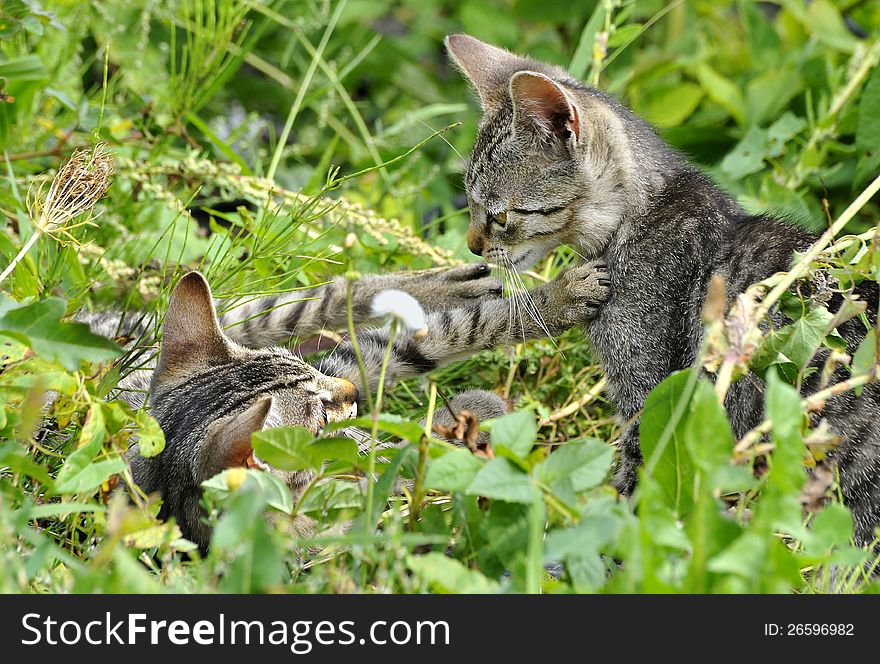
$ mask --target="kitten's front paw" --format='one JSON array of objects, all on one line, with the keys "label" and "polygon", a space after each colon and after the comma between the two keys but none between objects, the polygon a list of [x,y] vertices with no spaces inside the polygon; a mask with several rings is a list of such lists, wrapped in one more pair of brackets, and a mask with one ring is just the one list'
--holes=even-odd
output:
[{"label": "kitten's front paw", "polygon": [[426,310],[431,311],[461,307],[483,299],[492,299],[501,297],[502,287],[500,280],[492,276],[489,266],[485,264],[466,264],[449,269],[437,271],[427,275],[424,280],[418,287],[421,292],[418,296],[414,294]]},{"label": "kitten's front paw", "polygon": [[594,260],[562,272],[551,285],[555,286],[556,303],[562,316],[572,325],[587,322],[595,317],[599,307],[607,300],[610,295],[611,280],[606,264],[600,260]]}]

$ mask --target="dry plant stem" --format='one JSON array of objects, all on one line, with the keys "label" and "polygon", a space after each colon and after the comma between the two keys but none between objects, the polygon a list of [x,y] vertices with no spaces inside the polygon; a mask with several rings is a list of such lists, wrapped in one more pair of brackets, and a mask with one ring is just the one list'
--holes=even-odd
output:
[{"label": "dry plant stem", "polygon": [[878,175],[868,186],[847,208],[838,218],[809,249],[793,267],[760,303],[755,313],[755,320],[762,320],[771,308],[797,279],[806,274],[811,264],[831,242],[834,238],[861,209],[880,189],[880,175]]},{"label": "dry plant stem", "polygon": [[[817,412],[823,409],[827,400],[848,391],[878,381],[878,367],[874,367],[872,371],[835,384],[805,398],[801,402],[801,408],[806,412]],[[743,436],[734,448],[734,461],[742,461],[754,456],[754,446],[767,434],[772,430],[773,424],[771,420],[766,419]]]},{"label": "dry plant stem", "polygon": [[[755,309],[752,320],[759,322],[765,318],[770,310],[795,281],[807,273],[811,264],[831,243],[835,237],[880,189],[880,175],[878,175],[846,209],[788,272],[783,275],[781,279],[762,300]],[[729,358],[723,362],[717,374],[715,389],[719,401],[723,403],[731,382],[737,358]]]},{"label": "dry plant stem", "polygon": [[429,443],[431,434],[437,394],[437,383],[431,382],[428,411],[423,434],[419,442],[419,454],[417,468],[415,477],[409,517],[409,523],[411,530],[415,527],[425,495],[424,482],[426,471]]},{"label": "dry plant stem", "polygon": [[569,417],[585,406],[593,401],[601,395],[607,385],[607,378],[602,378],[585,394],[578,400],[554,412],[539,422],[539,426],[547,426],[562,419]]}]

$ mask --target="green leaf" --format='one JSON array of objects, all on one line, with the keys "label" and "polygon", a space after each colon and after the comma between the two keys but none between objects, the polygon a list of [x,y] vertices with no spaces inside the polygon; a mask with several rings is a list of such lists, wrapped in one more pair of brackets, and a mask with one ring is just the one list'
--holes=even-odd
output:
[{"label": "green leaf", "polygon": [[742,93],[738,86],[728,79],[720,74],[704,61],[698,65],[696,71],[696,76],[709,98],[727,111],[739,125],[745,124],[745,105]]},{"label": "green leaf", "polygon": [[601,441],[591,439],[589,440],[568,442],[558,448],[536,467],[537,478],[550,486],[566,477],[571,477],[574,491],[583,491],[598,485],[607,475],[613,456],[613,447]]},{"label": "green leaf", "polygon": [[[652,473],[670,506],[681,516],[688,512],[693,503],[694,463],[686,447],[684,434],[690,397],[687,393],[691,370],[685,370],[672,374],[653,389],[646,400],[640,423],[640,440],[644,458],[649,467],[655,456],[655,452],[667,428],[670,428],[668,441],[660,454]],[[673,416],[682,400],[686,400],[684,414],[675,426],[671,425]]]},{"label": "green leaf", "polygon": [[304,496],[297,507],[297,513],[318,513],[322,521],[326,521],[328,516],[334,511],[356,509],[363,505],[363,498],[360,488],[356,482],[332,479],[321,482]]},{"label": "green leaf", "polygon": [[76,478],[86,470],[101,450],[106,436],[106,427],[102,403],[93,403],[87,414],[77,442],[77,448],[70,454],[56,479],[56,488],[58,493],[69,493],[68,486],[78,486],[79,482]]},{"label": "green leaf", "polygon": [[852,371],[853,375],[865,375],[872,371],[876,365],[880,351],[880,341],[878,341],[878,333],[877,328],[871,328],[866,335],[853,357],[852,366]]},{"label": "green leaf", "polygon": [[84,493],[90,493],[115,474],[122,472],[128,467],[122,458],[116,457],[89,464],[82,471],[62,482],[56,481],[54,494]]},{"label": "green leaf", "polygon": [[757,126],[751,126],[745,136],[721,162],[721,169],[733,179],[737,180],[763,169],[763,162],[769,150],[767,132]]},{"label": "green leaf", "polygon": [[768,156],[773,157],[781,156],[785,150],[785,144],[804,129],[807,125],[806,121],[789,111],[787,111],[767,129],[768,147]]},{"label": "green leaf", "polygon": [[[378,422],[378,430],[388,433],[413,443],[419,442],[425,430],[421,425],[399,416],[391,414],[382,414]],[[369,417],[361,417],[352,420],[348,420],[328,425],[327,429],[332,431],[352,426],[372,430],[373,420]]]},{"label": "green leaf", "polygon": [[849,510],[843,505],[837,502],[831,502],[815,516],[810,532],[811,536],[810,549],[816,553],[823,553],[835,548],[847,547],[853,534],[853,519]]},{"label": "green leaf", "polygon": [[794,494],[799,490],[803,480],[803,461],[806,451],[802,436],[802,428],[804,419],[800,396],[796,390],[779,378],[776,371],[771,368],[767,375],[766,405],[765,410],[766,416],[772,423],[772,437],[775,447],[772,456],[772,467],[769,480],[772,485],[777,486],[783,491]]},{"label": "green leaf", "polygon": [[863,90],[859,98],[857,122],[855,136],[857,148],[861,151],[876,153],[880,150],[880,68],[875,68]]},{"label": "green leaf", "polygon": [[[697,383],[690,405],[690,411],[684,429],[684,438],[690,457],[706,477],[714,473],[717,469],[728,466],[734,443],[734,438],[725,409],[719,402],[712,385],[707,381],[702,380]],[[714,487],[705,481],[701,483],[701,492],[711,494]]]},{"label": "green leaf", "polygon": [[815,307],[802,317],[778,332],[775,346],[778,351],[800,366],[804,366],[822,344],[835,316],[824,307]]},{"label": "green leaf", "polygon": [[513,452],[518,458],[525,458],[531,450],[537,437],[537,428],[534,415],[531,411],[518,411],[504,416],[493,422],[491,426],[491,440],[493,445],[505,447]]},{"label": "green leaf", "polygon": [[[278,477],[271,473],[251,468],[244,469],[234,468],[225,470],[211,478],[202,482],[201,487],[215,491],[222,495],[229,495],[239,489],[258,491],[268,506],[287,514],[291,513],[293,509],[293,501],[289,487]],[[229,485],[229,477],[230,471],[237,474],[242,470],[246,472],[245,480],[240,486],[233,490]]]},{"label": "green leaf", "polygon": [[252,434],[252,444],[255,455],[274,468],[287,471],[318,469],[320,465],[306,449],[314,437],[308,430],[302,427],[282,427],[263,430]]},{"label": "green leaf", "polygon": [[146,411],[142,409],[135,412],[135,420],[138,426],[138,453],[144,457],[151,457],[156,455],[164,450],[166,442],[164,433],[157,421]]},{"label": "green leaf", "polygon": [[665,128],[678,126],[686,120],[696,109],[704,95],[702,88],[694,83],[685,82],[654,93],[642,103],[641,110],[647,120],[658,127]]},{"label": "green leaf", "polygon": [[430,461],[425,480],[426,487],[446,491],[464,491],[471,483],[479,471],[483,466],[483,462],[466,449],[449,450],[441,456]]},{"label": "green leaf", "polygon": [[0,62],[0,78],[4,78],[12,80],[42,80],[48,78],[48,73],[39,56],[33,55],[27,55]]},{"label": "green leaf", "polygon": [[414,574],[428,585],[433,592],[461,594],[474,594],[497,593],[499,589],[498,584],[475,570],[470,570],[461,563],[438,552],[432,552],[419,556],[408,556],[406,562],[407,566]]},{"label": "green leaf", "polygon": [[56,362],[70,372],[80,371],[82,362],[99,362],[117,357],[123,351],[109,339],[91,333],[87,325],[62,321],[66,308],[64,301],[54,296],[46,299],[28,304],[20,304],[7,299],[0,300],[0,335],[9,336],[28,345],[38,354]]},{"label": "green leaf", "polygon": [[717,573],[735,574],[749,579],[758,571],[764,567],[770,541],[757,533],[750,532],[742,535],[725,549],[710,559],[707,564],[707,570]]},{"label": "green leaf", "polygon": [[482,496],[509,502],[530,503],[534,497],[537,490],[528,475],[507,458],[496,458],[484,466],[478,473],[466,490],[467,494]]},{"label": "green leaf", "polygon": [[351,438],[343,437],[332,437],[328,438],[322,438],[312,441],[305,449],[305,453],[310,456],[315,467],[319,467],[324,461],[344,461],[353,464],[357,463],[359,458],[357,442]]},{"label": "green leaf", "polygon": [[47,503],[31,507],[27,513],[28,519],[40,519],[52,517],[62,522],[68,515],[76,513],[105,513],[106,507],[102,505],[66,502],[59,503]]},{"label": "green leaf", "polygon": [[839,11],[830,0],[814,0],[808,4],[807,13],[807,24],[812,34],[819,42],[839,51],[852,52],[859,42],[849,29]]}]

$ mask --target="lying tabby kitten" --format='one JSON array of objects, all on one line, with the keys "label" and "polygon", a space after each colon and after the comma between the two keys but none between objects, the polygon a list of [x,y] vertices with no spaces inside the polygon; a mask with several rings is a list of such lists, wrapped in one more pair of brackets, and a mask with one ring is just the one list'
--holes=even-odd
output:
[{"label": "lying tabby kitten", "polygon": [[[120,385],[135,403],[138,385],[150,378],[149,408],[166,435],[166,449],[155,457],[143,458],[133,448],[130,458],[134,481],[146,493],[159,492],[164,499],[159,518],[175,517],[184,536],[206,550],[211,536],[200,504],[201,482],[226,468],[253,463],[250,434],[270,426],[302,426],[317,434],[326,424],[350,418],[357,412],[359,370],[352,346],[344,344],[321,360],[322,372],[283,347],[257,347],[328,326],[340,326],[345,319],[345,283],[334,283],[311,292],[316,300],[293,302],[302,293],[264,298],[224,316],[228,325],[233,319],[249,321],[224,331],[216,313],[209,286],[199,273],[189,273],[178,282],[165,316],[159,358],[155,370],[136,371]],[[428,315],[428,334],[403,333],[394,339],[388,374],[391,380],[409,377],[485,348],[515,341],[517,337],[541,335],[541,330],[508,317],[507,302],[497,299],[482,299],[497,293],[498,285],[483,264],[418,274],[368,278],[353,287],[353,308],[359,320],[369,318],[372,296],[391,285],[404,288],[428,305],[472,301],[459,309],[437,311]],[[558,314],[559,321],[587,318],[606,294],[605,278],[600,269],[580,270],[581,279],[561,279],[538,290],[537,297]],[[373,390],[389,340],[388,329],[375,329],[357,335]],[[454,410],[469,410],[484,420],[504,413],[500,399],[480,391],[468,393],[453,401]],[[296,496],[311,478],[308,472],[284,473],[266,468],[282,477]],[[311,524],[302,518],[294,524],[303,532]]]},{"label": "lying tabby kitten", "polygon": [[[814,238],[798,227],[774,216],[750,215],[655,134],[651,126],[610,97],[579,82],[558,67],[527,59],[461,34],[446,38],[447,50],[478,93],[483,115],[465,177],[471,218],[467,242],[474,253],[514,270],[527,270],[554,247],[567,243],[586,258],[603,257],[611,274],[610,298],[587,323],[592,344],[608,377],[610,394],[626,427],[622,440],[622,458],[615,484],[626,495],[633,490],[641,457],[639,442],[639,415],[649,392],[672,372],[691,366],[699,353],[703,329],[700,316],[711,276],[723,275],[730,299],[753,283],[790,268],[793,252],[808,248]],[[834,454],[840,468],[842,495],[854,514],[858,542],[869,543],[880,518],[880,387],[873,383],[858,395],[850,391],[828,401],[823,414],[834,431],[846,439]],[[763,382],[753,374],[733,384],[725,402],[734,432],[738,437],[762,421]],[[839,326],[851,355],[865,337],[865,327],[857,317]],[[878,284],[865,282],[855,292],[866,302],[869,325],[877,325]],[[804,392],[816,392],[821,371],[804,380]],[[845,380],[848,372],[840,368],[833,380]],[[836,294],[830,304],[834,310],[843,300]],[[820,366],[826,356],[820,351],[814,362]],[[777,311],[775,323],[786,322]]]}]

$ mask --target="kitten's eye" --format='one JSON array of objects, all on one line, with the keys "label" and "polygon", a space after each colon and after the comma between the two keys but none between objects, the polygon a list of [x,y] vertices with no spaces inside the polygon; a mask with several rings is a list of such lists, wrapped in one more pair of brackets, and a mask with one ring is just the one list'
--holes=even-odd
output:
[{"label": "kitten's eye", "polygon": [[487,213],[487,218],[489,222],[497,224],[501,226],[505,226],[507,221],[507,212],[503,211],[495,214]]}]

